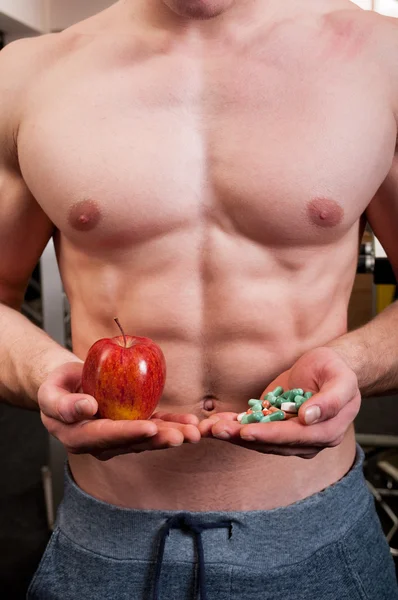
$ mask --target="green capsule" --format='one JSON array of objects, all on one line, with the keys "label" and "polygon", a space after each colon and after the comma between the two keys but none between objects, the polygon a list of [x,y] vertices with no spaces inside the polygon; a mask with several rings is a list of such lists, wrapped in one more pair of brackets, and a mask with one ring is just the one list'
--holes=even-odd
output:
[{"label": "green capsule", "polygon": [[299,408],[305,403],[307,399],[303,398],[302,399],[296,402],[295,402],[297,409],[301,409]]},{"label": "green capsule", "polygon": [[275,397],[273,393],[274,392],[268,392],[268,393],[264,395],[264,399],[269,400],[270,400]]},{"label": "green capsule", "polygon": [[[248,423],[253,423],[258,422],[263,415],[263,413],[259,411],[258,412],[254,412],[247,415],[247,419]],[[258,415],[261,414],[261,417],[256,415]]]},{"label": "green capsule", "polygon": [[262,411],[262,409],[258,410],[260,411],[253,412],[253,418],[254,418],[256,422],[260,422],[264,415]]},{"label": "green capsule", "polygon": [[284,400],[282,397],[278,397],[278,399],[277,397],[275,403],[276,404],[272,405],[279,409],[281,408],[281,405]]},{"label": "green capsule", "polygon": [[276,387],[272,392],[274,396],[278,396],[277,397],[282,395],[284,391],[282,387],[280,386]]},{"label": "green capsule", "polygon": [[242,418],[241,423],[242,425],[249,424],[248,417],[252,415],[245,414]]},{"label": "green capsule", "polygon": [[276,421],[281,421],[285,419],[285,414],[282,410],[277,412],[271,413],[272,414],[263,417],[260,422],[262,423]]},{"label": "green capsule", "polygon": [[295,396],[293,401],[297,404],[297,403],[301,402],[301,403],[307,399],[303,396],[301,395],[297,395]]},{"label": "green capsule", "polygon": [[252,399],[248,401],[248,405],[249,407],[253,407],[254,405],[259,404],[261,405],[261,400],[257,399]]},{"label": "green capsule", "polygon": [[290,391],[296,395],[298,395],[303,396],[304,393],[303,389],[299,388],[295,388]]},{"label": "green capsule", "polygon": [[310,399],[313,395],[313,393],[311,392],[306,392],[304,395],[305,399]]}]

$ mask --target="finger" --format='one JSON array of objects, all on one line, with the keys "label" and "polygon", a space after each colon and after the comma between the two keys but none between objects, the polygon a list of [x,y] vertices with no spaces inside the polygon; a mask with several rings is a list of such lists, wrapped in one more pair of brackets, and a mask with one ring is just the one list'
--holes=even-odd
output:
[{"label": "finger", "polygon": [[98,412],[98,405],[96,401],[93,397],[86,394],[78,393],[70,393],[63,388],[50,382],[47,382],[41,386],[38,396],[39,406],[42,412],[47,416],[51,418],[57,419],[66,423],[73,423],[91,418]]},{"label": "finger", "polygon": [[171,427],[167,427],[161,428],[159,425],[157,435],[152,438],[151,441],[150,447],[155,450],[181,446],[184,442],[184,434],[180,429]]},{"label": "finger", "polygon": [[[170,449],[171,448],[181,446],[184,442],[184,437],[181,432],[176,431],[177,435],[173,432],[170,436],[170,431],[163,430],[165,431],[160,431],[154,436],[144,442],[131,444],[129,443],[106,451],[96,449],[91,453],[97,458],[102,461],[106,461],[117,456],[134,453],[140,453],[145,451]],[[179,432],[182,435],[178,435]]]},{"label": "finger", "polygon": [[300,421],[305,425],[310,425],[331,419],[337,416],[342,409],[359,394],[357,378],[353,372],[345,371],[343,374],[335,376],[322,386],[321,390],[305,403],[299,413]]},{"label": "finger", "polygon": [[228,440],[232,438],[240,439],[240,433],[242,426],[238,421],[227,420],[223,419],[218,421],[211,426],[210,435],[219,439]]},{"label": "finger", "polygon": [[[301,430],[302,440],[304,444],[309,445],[312,439],[316,446],[329,447],[334,447],[340,444],[343,440],[348,428],[354,421],[359,411],[361,403],[361,398],[359,394],[342,408],[336,417],[323,421],[310,426],[304,425],[304,429]],[[298,419],[295,423],[301,423]]]},{"label": "finger", "polygon": [[38,396],[39,405],[41,409],[47,416],[55,418],[65,422],[71,423],[89,418],[96,414],[98,407],[96,400],[91,396],[81,393],[81,379],[83,367],[83,362],[72,362],[63,365],[50,374],[47,380],[39,389]]},{"label": "finger", "polygon": [[99,460],[103,462],[107,461],[118,456],[129,454],[136,454],[153,450],[164,450],[181,445],[181,440],[172,443],[160,434],[158,434],[143,442],[131,443],[105,450],[94,448],[83,453],[89,453]]},{"label": "finger", "polygon": [[[107,461],[117,456],[134,453],[140,453],[145,451],[170,449],[171,448],[180,446],[185,442],[190,441],[181,437],[170,439],[170,435],[165,435],[165,432],[159,432],[158,434],[149,439],[144,442],[136,444],[130,444],[110,450],[102,451],[93,453],[96,458],[101,461]],[[196,427],[196,433],[197,441],[200,441],[200,435]]]},{"label": "finger", "polygon": [[202,437],[209,437],[213,434],[211,432],[213,425],[219,421],[219,418],[215,417],[211,417],[205,419],[199,423],[198,428]]},{"label": "finger", "polygon": [[[200,441],[201,437],[200,431],[195,425],[189,424],[168,423],[166,422],[160,421],[156,423],[160,434],[164,434],[166,437],[165,439],[175,440],[177,442],[172,445],[179,445],[182,443],[196,443]],[[173,434],[178,431],[181,435],[181,436]],[[179,444],[177,440],[182,440]]]},{"label": "finger", "polygon": [[113,449],[117,447],[140,443],[154,436],[158,433],[158,428],[156,424],[149,421],[114,421],[106,419],[102,419],[87,421],[71,424],[65,424],[58,420],[49,417],[42,413],[42,421],[48,431],[63,443],[69,452],[76,453],[81,453],[90,452],[95,449],[100,450]]},{"label": "finger", "polygon": [[310,428],[301,424],[297,419],[284,422],[259,423],[241,426],[240,437],[246,441],[279,446],[292,446],[296,445],[303,446],[316,446],[323,443],[324,434],[323,429],[320,429],[320,425],[315,425]]},{"label": "finger", "polygon": [[206,437],[211,436],[212,427],[219,421],[237,422],[238,413],[228,412],[223,413],[217,413],[203,420],[199,423],[198,428],[202,436],[202,437]]},{"label": "finger", "polygon": [[147,445],[149,449],[155,450],[159,449],[163,449],[180,446],[185,443],[196,443],[200,441],[201,437],[197,427],[189,424],[187,425],[183,425],[174,423],[166,424],[161,421],[157,422],[158,432],[150,441]]},{"label": "finger", "polygon": [[164,421],[173,422],[184,424],[188,424],[197,425],[199,424],[199,420],[197,416],[190,414],[173,413],[162,411],[157,411],[152,415],[151,419],[159,419]]},{"label": "finger", "polygon": [[[216,438],[221,440],[225,440],[231,443],[245,448],[263,453],[280,455],[285,456],[297,456],[301,458],[314,458],[324,447],[295,445],[292,443],[284,445],[273,445],[263,441],[258,433],[258,425],[267,428],[272,423],[264,424],[255,424],[256,437],[254,442],[249,442],[243,439],[240,434],[244,426],[237,422],[225,421],[218,421],[212,428],[211,435]],[[300,426],[304,431],[309,429],[307,427]],[[281,423],[273,423],[277,426]]]},{"label": "finger", "polygon": [[288,421],[250,424],[242,426],[240,430],[240,437],[246,441],[263,443],[278,446],[321,447],[319,448],[335,447],[341,443],[348,428],[355,418],[359,410],[361,400],[357,398],[344,407],[335,418],[309,426],[302,424],[299,419],[292,419]]}]

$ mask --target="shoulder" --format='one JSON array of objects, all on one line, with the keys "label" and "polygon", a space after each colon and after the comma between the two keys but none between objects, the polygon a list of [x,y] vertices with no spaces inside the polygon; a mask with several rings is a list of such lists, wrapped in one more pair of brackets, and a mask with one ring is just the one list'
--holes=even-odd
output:
[{"label": "shoulder", "polygon": [[377,79],[383,86],[383,80],[386,84],[385,89],[391,94],[395,113],[398,117],[398,19],[382,15],[373,11],[366,11],[354,6],[349,2],[350,7],[344,10],[336,10],[324,16],[329,27],[333,28],[337,35],[344,36],[350,36],[361,41],[361,45],[368,67],[378,74]]},{"label": "shoulder", "polygon": [[336,0],[336,5],[333,9],[322,13],[321,16],[321,29],[324,34],[331,35],[335,38],[337,42],[344,40],[347,42],[354,42],[361,51],[362,55],[371,63],[377,62],[386,57],[382,55],[388,52],[388,47],[398,45],[398,39],[397,35],[398,27],[398,19],[386,17],[375,12],[362,9],[350,2]]},{"label": "shoulder", "polygon": [[81,36],[73,32],[64,32],[60,33],[49,34],[33,38],[25,38],[11,43],[3,48],[0,52],[0,168],[7,166],[11,168],[18,168],[18,134],[25,115],[29,109],[29,102],[33,90],[37,88],[43,80],[43,76],[50,70],[57,67],[65,56],[72,52],[82,43]]},{"label": "shoulder", "polygon": [[356,5],[351,2],[342,2],[342,6],[336,6],[330,11],[324,13],[323,18],[325,23],[332,28],[337,30],[337,32],[346,30],[344,28],[350,27],[350,31],[361,31],[371,36],[383,27],[386,23],[395,21],[395,19],[385,17],[373,11],[365,10]]},{"label": "shoulder", "polygon": [[63,32],[18,40],[4,47],[0,52],[0,136],[3,148],[8,142],[16,139],[19,126],[23,119],[24,113],[28,105],[31,92],[40,85],[44,75],[61,64],[63,59],[72,53],[83,44],[87,43],[86,37],[72,30],[67,30]]},{"label": "shoulder", "polygon": [[4,121],[14,122],[20,114],[28,93],[32,86],[36,84],[41,75],[56,59],[59,54],[59,34],[49,34],[43,36],[18,40],[4,47],[0,52],[0,128],[4,128]]},{"label": "shoulder", "polygon": [[86,42],[85,36],[72,29],[61,32],[49,34],[33,38],[24,38],[6,45],[0,52],[0,85],[3,92],[7,91],[11,92],[26,88],[45,70],[57,64],[60,59]]},{"label": "shoulder", "polygon": [[41,70],[48,60],[52,49],[56,43],[55,40],[58,34],[50,34],[43,36],[18,40],[4,47],[0,52],[0,84],[3,92],[6,91],[10,92],[26,85]]},{"label": "shoulder", "polygon": [[352,3],[348,3],[352,6],[344,10],[338,10],[327,14],[326,17],[331,26],[339,27],[349,23],[353,28],[366,34],[368,38],[370,48],[377,52],[383,48],[383,41],[387,45],[392,43],[398,47],[398,19],[385,16],[373,11],[363,10],[356,6],[353,8]]},{"label": "shoulder", "polygon": [[21,39],[6,46],[0,52],[0,155],[10,156],[9,150],[14,151],[23,99],[32,81],[40,70],[45,59],[45,53],[49,43],[47,36],[37,38]]},{"label": "shoulder", "polygon": [[372,26],[372,48],[375,58],[383,71],[383,75],[387,78],[390,92],[391,90],[394,113],[398,122],[398,19],[373,13]]}]

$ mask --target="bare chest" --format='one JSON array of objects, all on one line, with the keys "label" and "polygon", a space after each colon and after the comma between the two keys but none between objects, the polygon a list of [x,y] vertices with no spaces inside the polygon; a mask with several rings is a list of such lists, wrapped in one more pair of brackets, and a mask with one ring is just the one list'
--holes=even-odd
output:
[{"label": "bare chest", "polygon": [[358,220],[390,169],[397,134],[384,89],[372,84],[374,75],[366,70],[363,58],[343,48],[340,53],[294,42],[283,48],[278,37],[267,44],[248,45],[200,58],[194,54],[159,53],[131,64],[122,63],[113,68],[92,63],[86,56],[80,65],[66,62],[64,74],[52,73],[35,92],[20,133],[20,160],[24,178],[40,204],[62,234],[77,246],[112,248],[140,243],[180,228],[190,228],[206,222],[230,232],[237,232],[259,243],[316,244],[340,239]]}]

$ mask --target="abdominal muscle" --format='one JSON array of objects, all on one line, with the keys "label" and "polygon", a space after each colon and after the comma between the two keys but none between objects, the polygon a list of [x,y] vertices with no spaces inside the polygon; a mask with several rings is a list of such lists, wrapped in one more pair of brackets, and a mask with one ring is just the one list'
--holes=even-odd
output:
[{"label": "abdominal muscle", "polygon": [[[158,408],[181,413],[194,413],[201,419],[218,412],[246,410],[248,400],[259,396],[271,381],[295,362],[306,350],[322,345],[345,332],[350,283],[343,284],[348,265],[332,260],[329,268],[342,270],[335,273],[336,289],[330,287],[330,269],[323,281],[319,280],[321,269],[316,260],[307,262],[305,279],[312,280],[307,269],[315,268],[318,287],[323,293],[316,298],[316,312],[309,298],[302,307],[297,300],[295,275],[278,270],[278,280],[272,277],[276,265],[264,263],[264,278],[254,274],[246,267],[239,273],[239,263],[231,253],[229,269],[219,271],[215,282],[207,281],[206,320],[196,321],[195,315],[201,308],[194,290],[198,282],[189,264],[185,273],[183,255],[169,266],[147,276],[134,272],[126,273],[126,265],[113,269],[108,297],[105,279],[112,270],[107,266],[106,277],[88,262],[79,260],[79,270],[74,265],[76,253],[71,252],[65,261],[67,248],[61,246],[60,268],[71,305],[73,350],[83,360],[91,344],[99,338],[117,335],[113,327],[113,318],[117,313],[127,333],[152,337],[165,352],[168,372],[166,387]],[[216,439],[203,439],[197,444],[185,444],[180,447],[120,456],[103,463],[90,455],[69,455],[69,462],[75,482],[87,493],[110,504],[138,509],[208,511],[221,510],[237,511],[271,509],[296,502],[324,489],[342,478],[350,469],[355,458],[355,430],[351,425],[342,443],[337,447],[323,450],[312,460],[265,454]],[[102,282],[97,295],[93,289],[93,282]],[[98,298],[92,310],[88,310],[94,296]],[[126,290],[123,281],[134,281]]]}]

